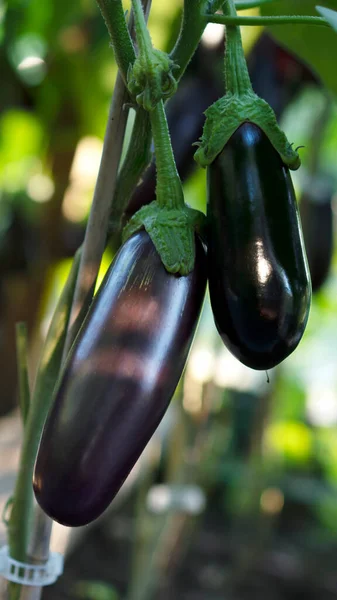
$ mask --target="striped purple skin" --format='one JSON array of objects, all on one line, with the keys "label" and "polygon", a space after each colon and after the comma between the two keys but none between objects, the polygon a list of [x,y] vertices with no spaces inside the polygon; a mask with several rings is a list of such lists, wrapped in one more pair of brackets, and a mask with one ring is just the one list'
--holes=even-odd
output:
[{"label": "striped purple skin", "polygon": [[167,408],[182,373],[193,338],[204,297],[206,282],[206,256],[200,240],[196,238],[196,259],[194,271],[185,277],[170,274],[166,271],[147,233],[143,231],[134,235],[123,245],[109,269],[73,347],[44,428],[37,457],[33,482],[36,499],[44,511],[53,519],[67,526],[84,525],[96,519],[110,504],[159,424]]}]

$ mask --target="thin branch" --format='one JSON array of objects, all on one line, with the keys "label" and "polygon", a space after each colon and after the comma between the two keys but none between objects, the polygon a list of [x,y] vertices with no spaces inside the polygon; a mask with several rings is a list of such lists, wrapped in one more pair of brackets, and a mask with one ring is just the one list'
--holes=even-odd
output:
[{"label": "thin branch", "polygon": [[241,16],[234,17],[217,14],[213,15],[204,15],[205,22],[208,22],[225,25],[252,26],[265,26],[276,25],[299,24],[314,25],[319,26],[330,27],[329,23],[324,18],[312,16],[290,15],[281,16],[249,17],[239,17]]},{"label": "thin branch", "polygon": [[110,231],[111,237],[109,241],[114,249],[120,244],[121,230],[123,225],[122,218],[133,192],[139,181],[143,172],[150,162],[152,157],[151,147],[152,135],[150,122],[148,113],[140,107],[137,107],[136,115],[131,138],[124,161],[118,175],[116,189],[111,208],[110,219]]},{"label": "thin branch", "polygon": [[96,0],[100,9],[108,31],[112,44],[116,61],[125,83],[127,80],[127,76],[129,65],[133,63],[135,59],[135,52],[129,30],[126,23],[124,10],[121,0]]},{"label": "thin branch", "polygon": [[28,356],[28,335],[27,328],[25,323],[17,323],[16,328],[16,340],[17,356],[18,370],[19,392],[19,403],[23,424],[25,424],[29,410],[30,402],[30,392],[28,368],[27,360]]},{"label": "thin branch", "polygon": [[[128,111],[124,106],[128,99],[128,94],[120,74],[118,73],[106,131],[101,162],[92,205],[86,230],[78,277],[76,286],[70,323],[70,328],[75,321],[83,305],[84,300],[90,296],[90,291],[94,291],[102,255],[106,244],[111,200],[114,195],[117,175],[123,143],[127,119]],[[72,329],[67,339],[65,353],[69,350],[77,332]]]},{"label": "thin branch", "polygon": [[204,30],[207,23],[203,16],[204,11],[209,10],[214,12],[220,7],[223,0],[215,0],[211,3],[206,0],[184,0],[184,7],[180,32],[176,43],[170,55],[172,59],[179,67],[175,72],[175,77],[178,81],[182,76],[186,68],[197,48]]}]

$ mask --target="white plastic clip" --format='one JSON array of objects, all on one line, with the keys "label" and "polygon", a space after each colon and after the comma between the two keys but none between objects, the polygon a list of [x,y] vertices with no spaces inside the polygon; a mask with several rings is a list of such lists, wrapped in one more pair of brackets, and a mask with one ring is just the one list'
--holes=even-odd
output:
[{"label": "white plastic clip", "polygon": [[35,565],[21,562],[10,557],[9,553],[8,546],[3,546],[0,550],[0,573],[5,579],[19,584],[35,586],[45,586],[54,583],[63,571],[63,556],[58,553],[51,553],[47,562],[43,565]]}]

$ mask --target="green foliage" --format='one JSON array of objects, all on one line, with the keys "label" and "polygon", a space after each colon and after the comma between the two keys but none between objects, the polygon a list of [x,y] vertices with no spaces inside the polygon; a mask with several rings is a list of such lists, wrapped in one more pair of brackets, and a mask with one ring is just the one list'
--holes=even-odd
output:
[{"label": "green foliage", "polygon": [[40,158],[43,152],[44,146],[44,133],[42,125],[38,117],[35,115],[23,110],[12,109],[4,112],[0,120],[0,187],[4,190],[12,193],[25,189],[30,176],[41,169],[40,164]]},{"label": "green foliage", "polygon": [[26,111],[12,109],[3,114],[0,121],[0,161],[1,169],[7,163],[11,163],[29,157],[39,156],[42,150],[43,134],[43,129],[40,122],[36,116]]}]

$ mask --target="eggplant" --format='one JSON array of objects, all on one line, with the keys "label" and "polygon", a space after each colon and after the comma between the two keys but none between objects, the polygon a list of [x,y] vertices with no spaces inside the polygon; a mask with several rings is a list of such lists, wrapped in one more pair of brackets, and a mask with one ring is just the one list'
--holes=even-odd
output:
[{"label": "eggplant", "polygon": [[320,290],[326,281],[330,272],[334,248],[334,221],[332,204],[333,190],[329,188],[325,189],[319,188],[316,192],[314,187],[310,190],[306,190],[303,195],[300,202],[300,212],[302,223],[304,240],[308,261],[312,284],[312,289],[314,293]]},{"label": "eggplant", "polygon": [[242,363],[251,368],[265,370],[272,368],[286,358],[297,346],[303,334],[308,319],[311,297],[311,287],[295,194],[289,172],[264,132],[254,124],[247,122],[239,127],[213,162],[208,168],[207,182],[208,192],[207,217],[208,266],[210,297],[215,323],[225,345]]},{"label": "eggplant", "polygon": [[72,348],[55,395],[53,404],[45,424],[36,460],[33,482],[36,499],[44,511],[53,519],[64,525],[77,526],[86,524],[97,518],[108,506],[117,493],[162,419],[181,376],[194,335],[204,296],[206,284],[206,256],[200,240],[196,237],[196,258],[194,270],[187,276],[172,275],[166,271],[152,242],[144,230],[128,239],[118,252],[105,277]]}]

